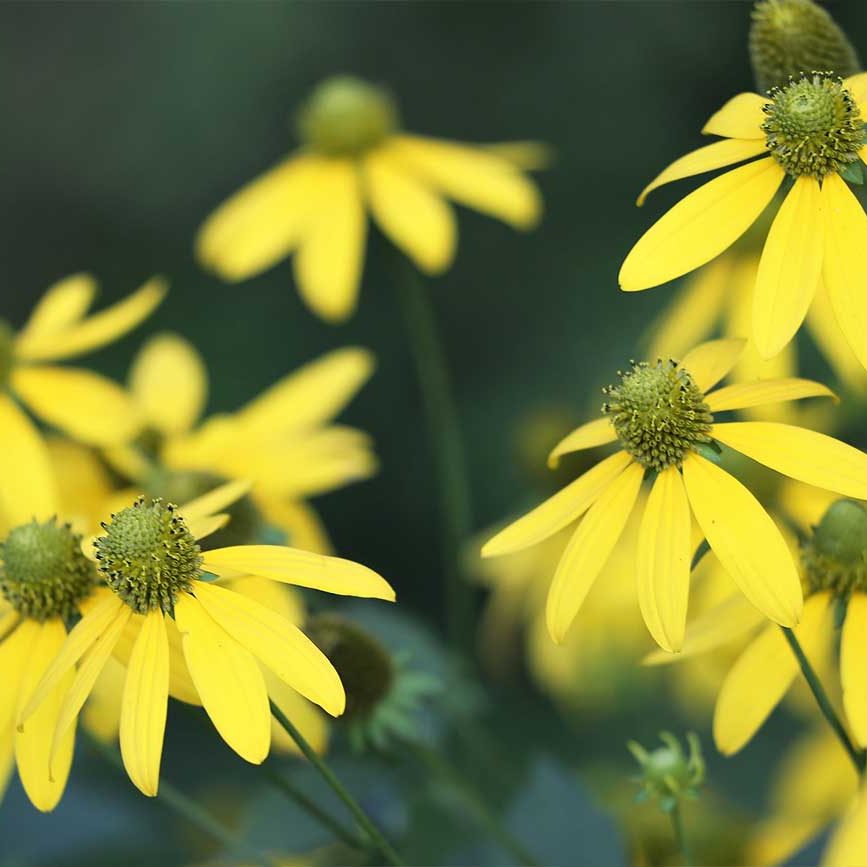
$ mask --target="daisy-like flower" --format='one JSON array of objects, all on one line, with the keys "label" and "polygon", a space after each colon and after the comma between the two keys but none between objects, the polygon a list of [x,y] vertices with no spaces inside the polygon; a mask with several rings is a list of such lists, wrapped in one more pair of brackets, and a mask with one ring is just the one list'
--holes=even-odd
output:
[{"label": "daisy-like flower", "polygon": [[41,479],[37,489],[46,493],[46,502],[34,512],[45,517],[53,514],[53,484],[42,438],[15,400],[27,406],[39,419],[84,442],[103,446],[120,443],[134,436],[139,426],[137,415],[122,388],[98,374],[82,369],[49,364],[84,354],[112,342],[142,322],[162,300],[167,290],[162,280],[152,280],[132,295],[96,314],[86,315],[96,293],[96,283],[89,275],[72,276],[51,287],[36,306],[25,326],[17,333],[0,320],[0,428],[3,432],[3,447],[0,451],[0,475],[3,479],[0,499],[15,500],[24,484],[37,470]]},{"label": "daisy-like flower", "polygon": [[396,106],[386,91],[353,77],[336,77],[319,84],[300,111],[297,126],[302,147],[225,202],[205,222],[195,243],[199,260],[226,280],[237,281],[254,276],[294,253],[295,277],[303,301],[323,319],[334,322],[345,320],[355,309],[363,267],[368,209],[382,231],[426,273],[435,274],[447,269],[455,255],[457,236],[456,221],[447,198],[502,220],[519,229],[530,229],[541,213],[540,194],[519,168],[536,164],[540,147],[530,144],[482,147],[401,133]]},{"label": "daisy-like flower", "polygon": [[560,643],[621,536],[646,477],[652,482],[639,529],[636,564],[639,604],[650,633],[663,649],[677,652],[683,645],[690,573],[692,517],[723,566],[753,605],[774,622],[793,627],[801,619],[802,591],[794,561],[777,527],[750,491],[711,460],[713,442],[722,443],[785,475],[850,496],[867,496],[867,455],[831,437],[795,426],[766,422],[717,422],[713,414],[785,400],[832,395],[822,384],[796,379],[764,381],[710,390],[732,369],[744,347],[743,340],[723,340],[701,344],[680,360],[635,363],[608,389],[602,417],[575,430],[552,451],[551,460],[571,451],[619,442],[619,450],[489,541],[482,550],[483,557],[504,554],[534,545],[582,517],[558,565],[547,598],[546,619],[551,638]]},{"label": "daisy-like flower", "polygon": [[53,734],[52,757],[63,743],[96,680],[130,623],[138,628],[129,656],[120,717],[120,750],[130,779],[147,796],[157,793],[171,672],[171,649],[166,621],[173,619],[182,638],[182,654],[196,692],[218,732],[232,749],[249,762],[262,763],[269,753],[272,734],[269,689],[263,670],[334,716],[343,713],[346,693],[332,664],[298,628],[270,608],[225,586],[248,575],[345,595],[394,600],[394,591],[382,577],[357,563],[280,546],[242,546],[203,551],[197,542],[223,525],[227,517],[216,513],[243,493],[244,487],[232,482],[179,509],[160,500],[142,500],[113,516],[93,545],[93,555],[106,586],[98,591],[95,603],[75,627],[18,715],[19,726],[25,733],[56,686],[72,674],[72,682],[60,708]]},{"label": "daisy-like flower", "polygon": [[659,219],[634,246],[621,267],[619,282],[624,291],[642,290],[672,280],[714,259],[745,233],[785,185],[786,191],[769,231],[758,268],[753,295],[752,336],[759,353],[768,359],[778,353],[798,331],[822,281],[845,339],[862,365],[867,367],[867,345],[863,338],[867,324],[867,261],[856,252],[867,246],[867,216],[846,182],[863,180],[864,118],[861,107],[867,103],[867,72],[841,80],[829,74],[811,71],[770,92],[767,98],[751,92],[736,95],[709,119],[702,132],[723,138],[677,160],[652,181],[639,197],[639,205],[650,191],[669,182],[750,160],[696,189]]}]

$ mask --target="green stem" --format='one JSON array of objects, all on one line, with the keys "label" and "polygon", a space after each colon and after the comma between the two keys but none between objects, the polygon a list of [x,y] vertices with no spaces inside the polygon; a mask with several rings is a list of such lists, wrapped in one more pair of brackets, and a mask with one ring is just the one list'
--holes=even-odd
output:
[{"label": "green stem", "polygon": [[420,744],[407,742],[408,746],[420,760],[424,764],[435,774],[450,785],[460,797],[465,807],[499,844],[516,859],[516,863],[525,867],[538,867],[539,862],[503,824],[497,815],[452,765],[436,752]]},{"label": "green stem", "polygon": [[293,739],[303,754],[317,770],[329,786],[347,808],[376,849],[378,849],[392,867],[402,867],[403,862],[384,836],[324,761],[313,749],[298,729],[272,700],[271,705],[271,712],[281,725]]},{"label": "green stem", "polygon": [[867,754],[862,750],[858,750],[852,742],[843,724],[839,718],[818,676],[806,656],[793,630],[781,626],[784,635],[798,662],[804,677],[822,713],[834,731],[853,763],[859,776],[864,774],[867,763]]},{"label": "green stem", "polygon": [[692,861],[689,847],[684,830],[682,815],[680,809],[680,804],[676,803],[670,812],[672,826],[677,847],[683,859],[684,867],[691,867]]},{"label": "green stem", "polygon": [[[167,782],[160,780],[157,802],[170,808],[181,817],[221,844],[229,851],[244,860],[254,859],[256,863],[265,867],[276,867],[277,862],[248,844],[225,827],[205,809]],[[90,747],[113,766],[126,773],[121,759],[116,751],[90,735],[88,741]]]},{"label": "green stem", "polygon": [[436,466],[436,476],[440,489],[445,598],[448,633],[454,647],[469,649],[471,642],[471,602],[470,587],[463,573],[463,549],[472,532],[471,499],[458,413],[449,374],[447,361],[427,287],[411,264],[402,259],[398,283],[406,325],[418,375]]}]

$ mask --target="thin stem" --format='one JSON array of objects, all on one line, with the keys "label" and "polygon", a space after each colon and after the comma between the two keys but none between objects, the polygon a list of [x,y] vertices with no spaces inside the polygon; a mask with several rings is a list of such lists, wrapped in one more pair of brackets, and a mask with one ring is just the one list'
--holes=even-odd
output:
[{"label": "thin stem", "polygon": [[684,863],[684,867],[691,867],[692,861],[689,847],[684,830],[683,821],[679,803],[676,803],[670,812],[671,821],[677,848],[681,854]]},{"label": "thin stem", "polygon": [[427,287],[411,264],[402,258],[398,284],[405,320],[423,399],[436,466],[436,476],[440,489],[446,615],[449,636],[454,646],[468,649],[470,644],[471,602],[470,587],[463,574],[463,548],[470,536],[472,528],[471,499],[458,413],[449,374],[447,361]]},{"label": "thin stem", "polygon": [[499,844],[514,857],[517,863],[523,867],[537,867],[540,863],[504,825],[499,817],[483,800],[473,786],[464,779],[458,770],[437,753],[420,744],[407,742],[408,746],[415,754],[432,772],[451,785],[463,802],[465,807]]},{"label": "thin stem", "polygon": [[[248,844],[224,826],[207,811],[194,801],[170,784],[161,779],[159,786],[157,801],[170,808],[181,817],[218,842],[241,859],[246,861],[252,858],[256,863],[265,867],[276,867],[277,862]],[[115,750],[90,735],[87,740],[91,748],[114,767],[125,773],[121,758]]]},{"label": "thin stem", "polygon": [[275,788],[292,800],[338,839],[353,849],[363,852],[369,849],[369,845],[358,837],[323,809],[282,775],[264,766],[263,773]]},{"label": "thin stem", "polygon": [[784,635],[798,662],[805,679],[821,711],[839,739],[854,765],[858,774],[863,775],[867,766],[867,754],[862,750],[858,750],[851,741],[845,728],[838,716],[818,676],[806,656],[794,632],[789,628],[781,627]]},{"label": "thin stem", "polygon": [[298,729],[272,700],[271,705],[272,713],[281,725],[293,739],[303,753],[347,808],[372,843],[393,867],[402,867],[403,862],[384,836],[324,761],[313,749]]}]

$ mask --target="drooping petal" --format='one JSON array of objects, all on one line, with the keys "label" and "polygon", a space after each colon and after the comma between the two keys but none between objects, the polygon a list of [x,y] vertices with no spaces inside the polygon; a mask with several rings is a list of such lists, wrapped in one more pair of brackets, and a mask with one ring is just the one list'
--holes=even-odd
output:
[{"label": "drooping petal", "polygon": [[8,728],[14,729],[19,705],[20,685],[25,673],[32,648],[38,637],[40,626],[38,622],[29,618],[23,618],[15,630],[0,642],[0,681],[3,685],[3,689],[0,693],[0,731],[4,731]]},{"label": "drooping petal", "polygon": [[684,355],[679,365],[687,370],[700,390],[706,392],[726,376],[731,371],[742,355],[746,347],[746,340],[737,338],[727,338],[705,342],[692,349]]},{"label": "drooping petal", "polygon": [[501,142],[481,146],[484,150],[506,161],[517,168],[526,171],[533,171],[548,168],[554,162],[556,154],[551,146],[542,142],[529,140],[527,141]]},{"label": "drooping petal", "polygon": [[217,624],[255,656],[281,680],[305,697],[319,705],[333,716],[339,716],[345,709],[346,696],[339,676],[331,663],[313,642],[295,625],[263,605],[248,597],[220,587],[199,582],[195,590],[197,598]]},{"label": "drooping petal", "polygon": [[396,595],[386,580],[369,568],[352,561],[281,546],[261,545],[249,545],[223,548],[204,552],[203,568],[220,576],[255,575],[286,583],[337,594],[394,601]]},{"label": "drooping petal", "polygon": [[453,200],[474,209],[505,221],[517,229],[530,229],[539,221],[542,209],[541,199],[535,184],[507,161],[480,148],[439,139],[407,135],[397,135],[391,141],[393,157],[422,180]]},{"label": "drooping petal", "polygon": [[0,450],[0,523],[4,522],[11,527],[25,523],[35,518],[45,520],[58,512],[58,494],[49,456],[44,440],[25,414],[9,397],[0,393],[0,428],[4,441]]},{"label": "drooping petal", "polygon": [[395,158],[387,145],[371,152],[363,163],[367,197],[374,217],[388,237],[414,261],[421,270],[432,275],[447,269],[454,258],[457,234],[455,217],[449,204],[422,181],[401,166],[399,157]]},{"label": "drooping petal", "polygon": [[[304,698],[269,671],[263,670],[270,699],[299,730],[304,738],[317,754],[325,754],[329,739],[329,726],[326,715],[315,705]],[[272,745],[275,751],[287,752],[300,756],[300,750],[296,742],[282,727],[276,718],[272,716]]]},{"label": "drooping petal", "polygon": [[822,859],[822,867],[867,867],[867,787],[862,786],[859,795],[835,832]]},{"label": "drooping petal", "polygon": [[764,140],[725,139],[695,150],[678,159],[661,172],[651,183],[647,185],[638,197],[637,205],[642,206],[648,194],[664,184],[734,164],[765,152],[767,148]]},{"label": "drooping petal", "polygon": [[186,520],[187,528],[195,540],[199,541],[211,535],[226,526],[230,520],[229,514],[219,514],[210,516],[190,519]]},{"label": "drooping petal", "polygon": [[250,489],[250,483],[245,480],[227,482],[200,496],[195,499],[184,504],[180,507],[180,511],[184,518],[188,521],[209,517],[223,509],[227,508],[247,494]]},{"label": "drooping petal", "polygon": [[763,110],[764,105],[768,103],[768,99],[753,92],[744,92],[733,97],[707,121],[701,133],[722,136],[728,138],[754,140],[758,139],[765,140],[765,133],[761,127],[766,117]]},{"label": "drooping petal", "polygon": [[55,335],[62,330],[78,322],[87,312],[97,292],[97,284],[91,274],[79,273],[65,278],[52,285],[43,295],[37,303],[26,323],[19,333],[18,339],[23,341],[48,335]]},{"label": "drooping petal", "polygon": [[800,582],[790,551],[775,524],[753,495],[731,475],[695,453],[690,453],[683,462],[683,476],[689,500],[696,518],[710,546],[726,570],[749,600],[770,619],[785,626],[794,626],[800,618],[803,600]]},{"label": "drooping petal", "polygon": [[151,611],[145,618],[131,656],[123,695],[120,722],[120,748],[125,768],[131,780],[144,795],[153,797],[157,795],[167,710],[169,682],[169,651],[165,620],[162,611]]},{"label": "drooping petal", "polygon": [[626,451],[619,451],[604,460],[537,507],[501,531],[484,545],[481,552],[483,557],[499,556],[521,550],[544,540],[579,518],[600,496],[606,489],[626,468],[633,460]]},{"label": "drooping petal", "polygon": [[205,709],[218,732],[230,747],[249,763],[261,764],[269,753],[271,725],[268,698],[262,674],[254,657],[213,620],[196,598],[187,594],[180,594],[175,606],[176,623],[183,639],[184,655],[195,686]]},{"label": "drooping petal", "polygon": [[856,743],[861,747],[867,746],[867,663],[867,595],[855,592],[849,600],[842,636],[841,651],[841,674],[845,712]]},{"label": "drooping petal", "polygon": [[358,171],[353,160],[332,159],[317,172],[315,184],[310,189],[310,209],[300,246],[294,260],[296,280],[302,299],[318,315],[329,322],[336,323],[344,320],[354,311],[361,281],[366,233],[366,220]]},{"label": "drooping petal", "polygon": [[720,389],[706,396],[705,401],[712,412],[719,412],[731,410],[737,410],[785,401],[797,400],[814,397],[828,397],[838,401],[837,396],[823,384],[808,380],[796,378],[786,378],[731,385]]},{"label": "drooping petal", "polygon": [[30,362],[68,359],[97,349],[114,341],[133,329],[148,317],[163,299],[167,291],[167,284],[161,278],[154,278],[138,290],[119,302],[62,330],[19,335],[15,348],[17,359]]},{"label": "drooping petal", "polygon": [[[776,626],[768,626],[746,649],[734,664],[721,687],[715,710],[713,730],[716,743],[721,752],[727,755],[735,754],[752,738],[789,689],[798,672],[798,663],[781,630]],[[795,630],[796,637],[808,656],[814,653],[824,631],[827,627],[828,594],[819,594],[809,598],[805,604],[803,620]]]},{"label": "drooping petal", "polygon": [[0,730],[0,803],[4,797],[13,773],[15,761],[14,750],[14,743],[15,731],[14,727],[9,726],[4,729]]},{"label": "drooping petal", "polygon": [[644,621],[655,641],[664,649],[673,653],[681,650],[685,634],[690,573],[690,507],[679,471],[672,465],[658,474],[647,501],[639,532],[637,554],[637,582],[639,603]]},{"label": "drooping petal", "polygon": [[114,657],[110,657],[96,681],[81,715],[82,722],[87,732],[106,744],[114,744],[119,730],[121,697],[123,692],[127,669]]},{"label": "drooping petal", "polygon": [[168,435],[175,435],[188,431],[200,416],[207,398],[208,387],[207,374],[203,360],[192,344],[180,336],[172,333],[164,333],[151,338],[138,354],[133,364],[129,380],[130,389],[140,412],[151,426]]},{"label": "drooping petal", "polygon": [[574,430],[556,445],[548,457],[548,465],[553,468],[557,466],[562,455],[584,449],[592,448],[613,442],[617,439],[617,435],[609,417],[604,417],[587,423]]},{"label": "drooping petal", "polygon": [[804,483],[836,492],[844,496],[867,500],[867,454],[827,435],[803,428],[774,422],[733,422],[714,425],[710,434],[723,443],[774,470]]},{"label": "drooping petal", "polygon": [[659,219],[639,240],[626,257],[619,274],[619,285],[625,291],[639,291],[670,281],[708,262],[724,251],[748,229],[772,200],[784,177],[783,169],[770,157],[731,170],[705,184],[684,198]]},{"label": "drooping petal", "polygon": [[18,367],[13,371],[11,379],[12,388],[40,418],[83,442],[94,446],[109,446],[129,441],[141,427],[141,419],[131,399],[121,387],[100,375],[84,369],[40,365],[31,367]]},{"label": "drooping petal", "polygon": [[616,479],[611,482],[591,507],[572,537],[558,565],[547,597],[546,620],[550,635],[555,642],[561,643],[579,610],[594,581],[604,566],[622,533],[639,493],[644,471],[638,463],[631,463]]},{"label": "drooping petal", "polygon": [[867,258],[858,252],[867,249],[867,216],[858,200],[840,176],[833,172],[824,179],[822,189],[822,201],[826,222],[823,278],[839,325],[850,347],[862,365],[867,368],[867,282]]}]

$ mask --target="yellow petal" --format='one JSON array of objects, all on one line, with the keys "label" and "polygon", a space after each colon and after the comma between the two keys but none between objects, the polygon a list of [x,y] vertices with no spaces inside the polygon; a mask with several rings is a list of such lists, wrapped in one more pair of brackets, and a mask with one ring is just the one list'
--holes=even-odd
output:
[{"label": "yellow petal", "polygon": [[835,832],[824,855],[821,863],[822,867],[867,867],[867,787],[863,786],[859,796]]},{"label": "yellow petal", "polygon": [[725,139],[705,146],[689,153],[672,163],[657,176],[641,193],[637,201],[637,206],[642,206],[648,194],[664,184],[727,166],[766,152],[767,148],[764,140]]},{"label": "yellow petal", "polygon": [[482,549],[482,557],[499,556],[521,550],[544,540],[579,518],[600,496],[605,490],[624,470],[633,460],[627,452],[619,451],[604,460],[530,512],[511,524],[487,542]]},{"label": "yellow petal", "polygon": [[18,367],[13,372],[11,380],[12,388],[31,409],[43,420],[85,443],[98,446],[110,446],[130,440],[140,428],[141,420],[131,400],[121,387],[100,375],[84,369],[56,367],[39,365],[31,367]]},{"label": "yellow petal", "polygon": [[37,336],[54,335],[65,328],[79,321],[88,310],[96,294],[98,284],[90,274],[79,273],[60,280],[49,288],[37,303],[26,324],[19,334],[19,340],[26,340]]},{"label": "yellow petal", "polygon": [[[740,750],[755,734],[789,689],[798,672],[798,663],[781,630],[776,626],[768,626],[747,648],[736,661],[721,687],[715,710],[713,730],[716,743],[722,753],[730,755]],[[808,599],[804,607],[803,621],[795,630],[796,636],[808,657],[814,653],[824,631],[830,626],[827,618],[828,594],[819,594]]]},{"label": "yellow petal", "polygon": [[[268,693],[271,699],[301,732],[304,738],[317,754],[323,755],[328,747],[329,731],[327,719],[318,707],[305,699],[294,690],[289,687],[270,672],[264,671]],[[276,719],[272,717],[272,744],[275,750],[300,755],[300,750],[296,742],[282,727]]]},{"label": "yellow petal", "polygon": [[815,293],[821,272],[824,252],[824,219],[820,209],[821,195],[819,185],[815,178],[804,176],[797,179],[784,200],[772,224],[762,253],[755,287],[753,317],[753,335],[756,346],[763,357],[772,358],[790,341],[801,325]]},{"label": "yellow petal", "polygon": [[14,743],[15,731],[13,727],[8,727],[0,731],[0,802],[2,802],[11,779],[14,768]]},{"label": "yellow petal", "polygon": [[282,379],[244,407],[236,417],[248,433],[264,433],[276,431],[293,431],[311,428],[333,419],[357,393],[373,374],[376,360],[370,351],[356,346],[333,351],[305,365]]},{"label": "yellow petal", "polygon": [[734,422],[713,425],[712,435],[721,442],[780,473],[802,482],[859,499],[867,499],[867,455],[855,448],[824,434],[794,426],[771,422]]},{"label": "yellow petal", "polygon": [[712,412],[718,412],[741,409],[779,402],[815,397],[830,397],[836,401],[837,397],[833,392],[821,383],[795,378],[786,378],[731,385],[720,389],[706,396],[705,401]]},{"label": "yellow petal", "polygon": [[209,216],[199,231],[196,241],[196,250],[199,260],[226,280],[237,281],[255,276],[283,259],[297,246],[308,223],[310,197],[315,189],[324,161],[312,155],[295,155],[262,174],[228,199]]},{"label": "yellow petal", "polygon": [[254,501],[268,524],[276,527],[286,535],[286,543],[292,547],[324,554],[332,554],[334,551],[323,522],[313,507],[303,501],[287,502],[281,497],[258,495]]},{"label": "yellow petal", "polygon": [[867,663],[867,595],[855,592],[849,600],[842,636],[841,649],[841,675],[843,691],[843,699],[846,716],[857,744],[862,747],[867,746]]},{"label": "yellow petal", "polygon": [[14,631],[4,637],[0,645],[0,681],[3,685],[3,689],[0,693],[0,732],[10,727],[14,729],[19,702],[20,685],[27,667],[32,648],[38,637],[40,626],[38,622],[29,618],[22,618]]},{"label": "yellow petal", "polygon": [[70,324],[68,328],[55,332],[20,335],[15,347],[16,355],[20,360],[33,362],[66,359],[89,352],[114,341],[133,329],[149,316],[160,303],[167,292],[167,285],[163,279],[154,278],[127,298],[84,320]]},{"label": "yellow petal", "polygon": [[577,428],[557,444],[548,457],[548,466],[554,469],[559,463],[559,459],[562,455],[584,449],[592,448],[613,442],[618,438],[609,417],[604,417],[587,423]]},{"label": "yellow petal", "polygon": [[224,483],[205,494],[181,506],[180,511],[186,521],[190,521],[211,516],[223,509],[227,508],[247,494],[250,488],[250,483],[245,480]]},{"label": "yellow petal", "polygon": [[157,795],[167,710],[169,679],[169,649],[164,616],[161,611],[151,611],[145,618],[131,656],[123,696],[120,723],[120,747],[124,765],[131,780],[144,795],[153,797]]},{"label": "yellow petal", "polygon": [[637,582],[639,603],[644,621],[655,641],[667,651],[678,652],[682,648],[686,624],[690,571],[690,508],[679,471],[672,465],[658,474],[647,500],[639,531],[637,554]]},{"label": "yellow petal", "polygon": [[49,455],[44,441],[29,419],[7,396],[0,394],[0,431],[2,431],[3,443],[0,454],[0,523],[4,522],[10,527],[25,523],[35,518],[44,520],[56,514],[58,509],[58,495]]},{"label": "yellow petal", "polygon": [[[38,708],[15,738],[15,754],[20,780],[30,800],[37,809],[44,812],[53,810],[62,796],[72,763],[74,739],[74,730],[70,730],[59,745],[49,768],[50,747],[63,697],[72,679],[72,672],[67,672],[45,696]],[[59,617],[45,621],[40,627],[35,640],[31,646],[26,669],[20,685],[19,710],[24,706],[63,645],[66,638],[66,630]]]},{"label": "yellow petal", "polygon": [[456,223],[451,207],[424,183],[405,170],[387,145],[370,153],[363,163],[367,195],[373,216],[387,236],[414,261],[421,270],[436,275],[449,267],[454,257],[456,244]]},{"label": "yellow petal", "polygon": [[761,127],[766,118],[763,109],[764,105],[768,103],[768,99],[755,93],[744,92],[732,98],[710,118],[701,133],[739,139],[765,139],[765,134]]},{"label": "yellow petal", "polygon": [[126,675],[126,668],[115,658],[111,656],[99,676],[80,717],[87,732],[106,744],[114,744],[118,736],[120,720],[120,707]]},{"label": "yellow petal", "polygon": [[854,75],[850,76],[843,80],[843,86],[849,90],[856,101],[862,109],[862,117],[865,113],[865,108],[864,103],[867,103],[867,72],[862,72]]},{"label": "yellow petal", "polygon": [[706,392],[726,376],[731,371],[742,355],[746,347],[746,341],[738,338],[727,338],[703,343],[686,353],[680,361],[680,366],[687,370],[700,390]]},{"label": "yellow petal", "polygon": [[466,206],[503,220],[518,229],[530,229],[539,221],[542,208],[541,199],[535,184],[505,160],[480,148],[443,140],[417,136],[399,135],[391,140],[394,156],[409,170],[441,193]]},{"label": "yellow petal", "polygon": [[484,150],[506,161],[518,169],[529,171],[540,170],[550,167],[555,158],[555,153],[552,147],[544,143],[536,141],[516,141],[490,144],[482,146]]},{"label": "yellow petal", "polygon": [[867,248],[867,218],[860,203],[844,181],[835,172],[823,179],[822,200],[826,221],[823,278],[839,325],[850,347],[862,365],[867,369],[867,293],[863,290],[867,283],[867,258],[857,253]]},{"label": "yellow petal", "polygon": [[186,520],[187,528],[196,541],[206,538],[224,527],[229,523],[230,517],[227,513],[205,517],[189,519]]},{"label": "yellow petal", "polygon": [[261,764],[269,753],[271,728],[269,703],[264,681],[255,658],[212,619],[198,600],[187,594],[180,594],[175,606],[176,623],[183,639],[184,653],[189,670],[205,709],[218,732],[228,745],[244,759],[254,764]]},{"label": "yellow petal", "polygon": [[290,584],[337,594],[394,601],[395,593],[389,584],[373,570],[352,561],[281,546],[261,545],[249,545],[224,548],[205,552],[203,568],[217,575],[251,574]]},{"label": "yellow petal", "polygon": [[301,630],[286,619],[250,598],[227,589],[198,582],[195,589],[196,597],[217,624],[257,658],[281,680],[334,716],[339,716],[345,709],[346,697],[340,678],[330,661]]},{"label": "yellow petal", "polygon": [[642,236],[629,253],[620,270],[619,283],[623,291],[639,291],[670,281],[708,262],[724,251],[748,229],[772,200],[784,177],[783,169],[771,158],[765,158],[731,170],[703,185],[683,199],[665,214]]},{"label": "yellow petal", "polygon": [[579,610],[594,581],[604,566],[622,533],[637,498],[644,473],[643,468],[636,463],[631,463],[616,479],[611,482],[589,510],[572,537],[559,563],[547,597],[546,620],[550,635],[555,642],[561,643]]},{"label": "yellow petal", "polygon": [[732,476],[709,461],[691,452],[683,461],[683,476],[689,500],[696,518],[710,546],[723,566],[750,601],[770,619],[785,626],[794,626],[800,618],[803,601],[800,581],[790,551],[775,524],[752,494]]},{"label": "yellow petal", "polygon": [[310,210],[300,247],[294,259],[296,281],[302,298],[311,310],[327,321],[335,323],[345,320],[355,309],[362,274],[364,249],[366,238],[366,219],[357,167],[352,160],[334,159],[316,175],[316,182],[310,194]]},{"label": "yellow petal", "polygon": [[176,334],[164,333],[151,338],[138,353],[132,367],[129,383],[131,391],[138,408],[150,426],[168,435],[184,433],[191,428],[203,410],[208,390],[207,373],[202,358],[188,341]]}]

